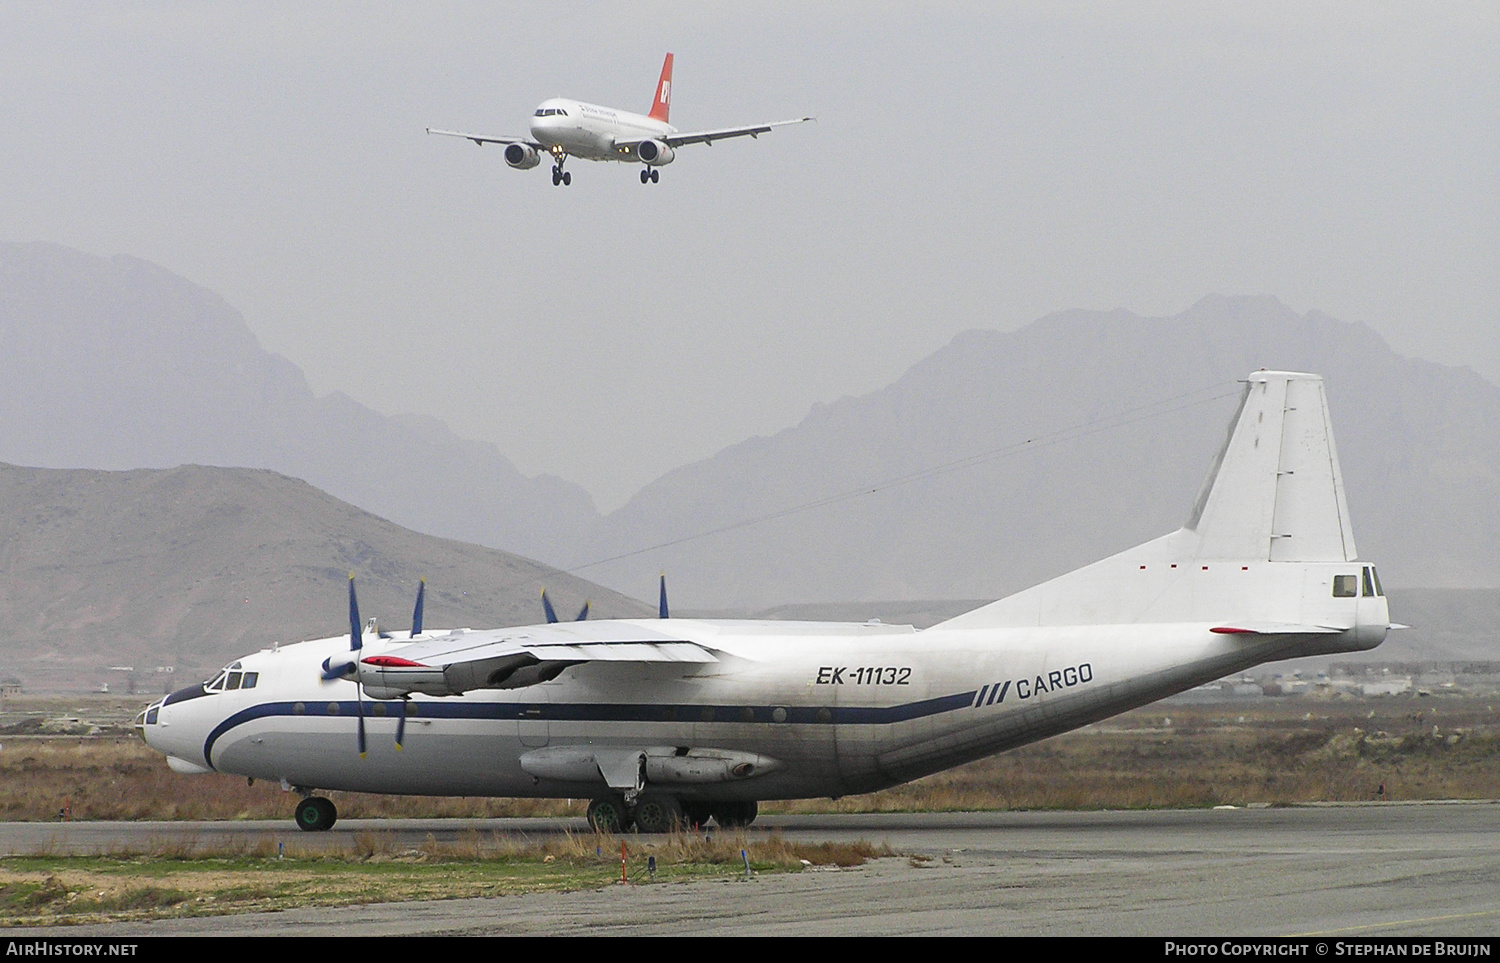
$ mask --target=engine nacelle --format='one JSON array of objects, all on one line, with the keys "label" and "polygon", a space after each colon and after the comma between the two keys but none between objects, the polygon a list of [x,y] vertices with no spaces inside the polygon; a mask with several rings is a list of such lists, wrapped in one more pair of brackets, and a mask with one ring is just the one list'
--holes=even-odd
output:
[{"label": "engine nacelle", "polygon": [[506,146],[504,153],[505,162],[511,167],[523,170],[536,167],[540,162],[540,155],[538,151],[529,145],[516,143]]},{"label": "engine nacelle", "polygon": [[649,165],[658,166],[669,164],[675,159],[675,152],[672,147],[660,141],[654,140],[647,140],[640,143],[637,148],[637,154],[641,161]]}]

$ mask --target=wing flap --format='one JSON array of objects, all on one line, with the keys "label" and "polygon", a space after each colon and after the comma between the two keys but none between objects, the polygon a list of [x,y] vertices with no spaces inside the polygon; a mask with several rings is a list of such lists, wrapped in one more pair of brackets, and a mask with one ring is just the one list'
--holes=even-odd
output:
[{"label": "wing flap", "polygon": [[507,631],[463,632],[393,647],[365,657],[359,665],[360,680],[372,698],[397,698],[415,692],[436,696],[457,695],[476,688],[519,688],[549,680],[569,666],[588,662],[705,664],[720,661],[708,647],[633,624],[601,622],[536,626]]}]

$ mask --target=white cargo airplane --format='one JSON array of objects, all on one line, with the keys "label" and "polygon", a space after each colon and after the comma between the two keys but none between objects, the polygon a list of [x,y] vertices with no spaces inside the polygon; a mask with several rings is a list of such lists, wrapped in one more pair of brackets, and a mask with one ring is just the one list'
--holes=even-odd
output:
[{"label": "white cargo airplane", "polygon": [[504,160],[511,167],[525,170],[539,165],[542,153],[552,155],[552,185],[571,185],[571,173],[563,169],[569,155],[592,161],[612,161],[644,164],[639,176],[642,184],[660,181],[659,167],[673,162],[677,147],[743,136],[757,137],[773,128],[809,121],[809,117],[746,126],[682,133],[668,123],[671,99],[673,54],[666,54],[652,106],[647,116],[563,98],[548,99],[535,109],[530,125],[530,137],[495,137],[428,128],[427,133],[466,138],[481,146],[487,143],[505,144]]},{"label": "white cargo airplane", "polygon": [[350,635],[266,649],[231,664],[209,682],[178,691],[147,708],[136,720],[143,738],[180,772],[222,772],[278,781],[302,795],[294,820],[304,830],[326,830],[337,818],[334,805],[316,790],[432,795],[590,798],[589,819],[600,829],[660,831],[684,822],[742,826],[754,819],[759,800],[841,796],[875,791],[1078,727],[1267,661],[1374,648],[1390,629],[1388,606],[1373,566],[1357,559],[1322,381],[1310,374],[1264,371],[1251,374],[1230,432],[1184,528],[922,631],[895,625],[668,619],[663,591],[660,620],[582,621],[493,630],[423,630],[420,591],[411,633],[378,634],[361,625],[350,583]]}]

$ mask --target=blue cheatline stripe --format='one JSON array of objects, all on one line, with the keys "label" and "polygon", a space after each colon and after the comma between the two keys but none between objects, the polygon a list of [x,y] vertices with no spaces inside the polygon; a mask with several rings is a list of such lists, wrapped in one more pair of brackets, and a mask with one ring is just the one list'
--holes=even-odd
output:
[{"label": "blue cheatline stripe", "polygon": [[[890,724],[970,707],[976,699],[972,691],[887,707],[657,704],[571,703],[503,703],[431,702],[409,703],[418,706],[416,718],[435,719],[583,721],[592,722],[658,722],[773,723],[772,712],[779,707],[786,710],[785,724],[842,725]],[[256,719],[276,716],[355,717],[360,710],[356,700],[305,700],[303,712],[297,712],[298,702],[272,702],[255,705],[229,716],[212,730],[204,742],[204,757],[211,767],[211,750],[218,739],[233,728]],[[402,703],[367,700],[401,710]],[[367,704],[364,715],[369,719],[379,719]],[[337,714],[327,711],[330,704],[337,705]],[[394,711],[384,718],[394,718]]]},{"label": "blue cheatline stripe", "polygon": [[977,707],[983,704],[985,693],[989,688],[988,684],[980,689],[974,700],[971,704],[973,707]]}]

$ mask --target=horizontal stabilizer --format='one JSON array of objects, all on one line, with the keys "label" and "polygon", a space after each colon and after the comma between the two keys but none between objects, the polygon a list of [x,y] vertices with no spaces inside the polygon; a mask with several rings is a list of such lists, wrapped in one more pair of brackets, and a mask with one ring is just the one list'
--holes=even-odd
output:
[{"label": "horizontal stabilizer", "polygon": [[1271,622],[1237,622],[1231,625],[1215,626],[1209,631],[1216,634],[1244,634],[1260,636],[1319,634],[1337,634],[1346,630],[1352,626],[1339,627],[1335,626],[1298,624]]}]

